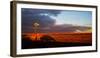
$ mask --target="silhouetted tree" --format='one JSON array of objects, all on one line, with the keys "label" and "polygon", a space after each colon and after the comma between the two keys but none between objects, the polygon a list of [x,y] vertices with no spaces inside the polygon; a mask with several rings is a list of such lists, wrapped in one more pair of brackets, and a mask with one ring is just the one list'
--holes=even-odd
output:
[{"label": "silhouetted tree", "polygon": [[47,42],[56,42],[56,40],[54,40],[54,38],[48,35],[45,35],[40,38],[42,40],[40,41]]}]

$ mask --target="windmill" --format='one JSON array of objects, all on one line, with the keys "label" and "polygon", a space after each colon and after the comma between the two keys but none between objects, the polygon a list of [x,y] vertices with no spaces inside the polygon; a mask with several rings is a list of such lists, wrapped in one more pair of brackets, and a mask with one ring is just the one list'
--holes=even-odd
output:
[{"label": "windmill", "polygon": [[38,35],[38,31],[39,23],[35,22],[34,24],[33,22],[33,26],[34,32],[36,35],[35,39],[38,40],[37,33]]}]

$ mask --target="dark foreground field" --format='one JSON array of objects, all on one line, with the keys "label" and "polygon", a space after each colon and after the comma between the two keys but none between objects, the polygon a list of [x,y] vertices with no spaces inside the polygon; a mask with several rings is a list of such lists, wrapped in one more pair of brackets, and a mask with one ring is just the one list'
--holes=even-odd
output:
[{"label": "dark foreground field", "polygon": [[[37,35],[37,37],[34,37],[36,35],[29,34],[31,35],[25,35],[27,34],[22,35],[22,49],[27,49],[40,48],[47,48],[60,47],[67,47],[80,46],[91,46],[92,44],[92,33],[74,33],[66,34],[68,33],[64,34],[56,34],[58,33],[54,34],[55,33],[51,34],[43,34],[43,32],[41,36],[41,34],[39,35]],[[32,37],[30,36],[34,36]]]}]

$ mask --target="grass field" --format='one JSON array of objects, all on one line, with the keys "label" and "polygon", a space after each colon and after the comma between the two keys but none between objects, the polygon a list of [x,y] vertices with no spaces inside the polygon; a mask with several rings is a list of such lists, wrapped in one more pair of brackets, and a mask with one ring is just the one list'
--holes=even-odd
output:
[{"label": "grass field", "polygon": [[38,34],[30,33],[23,33],[22,36],[22,49],[37,48],[47,48],[58,47],[62,47],[77,46],[91,46],[92,44],[92,33],[88,32],[79,33],[79,32],[76,33],[72,32],[74,33],[70,32],[69,33],[67,32],[60,33],[54,32],[52,33],[36,33]]}]

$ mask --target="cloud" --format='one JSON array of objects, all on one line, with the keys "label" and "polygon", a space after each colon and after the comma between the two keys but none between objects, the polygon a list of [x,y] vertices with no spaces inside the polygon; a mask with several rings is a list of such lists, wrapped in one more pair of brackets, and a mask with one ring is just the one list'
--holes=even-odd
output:
[{"label": "cloud", "polygon": [[39,24],[39,27],[38,32],[76,32],[79,31],[77,32],[88,30],[92,28],[90,27],[81,26],[77,26],[70,24],[64,24],[56,25],[55,22],[56,24],[56,19],[52,18],[53,15],[55,17],[61,13],[61,10],[54,10],[40,9],[35,9],[24,8],[20,9],[22,10],[21,14],[22,13],[21,17],[22,19],[22,32],[34,32],[34,25],[32,24],[37,23]]},{"label": "cloud", "polygon": [[43,28],[38,31],[41,32],[83,32],[87,30],[91,29],[91,27],[81,26],[77,26],[69,24],[64,24],[62,25],[57,25],[47,28]]},{"label": "cloud", "polygon": [[[55,25],[55,21],[56,22],[54,18],[50,17],[53,16],[58,16],[56,15],[60,14],[61,11],[59,10],[52,10],[38,9],[32,9],[26,8],[22,8],[21,11],[22,16],[21,14],[22,18],[22,32],[33,32],[33,28],[34,28],[33,24],[36,23],[40,24],[39,25],[39,27],[44,28],[44,27],[48,27],[49,25],[49,27]],[[29,27],[29,28],[28,29],[28,27]]]}]

